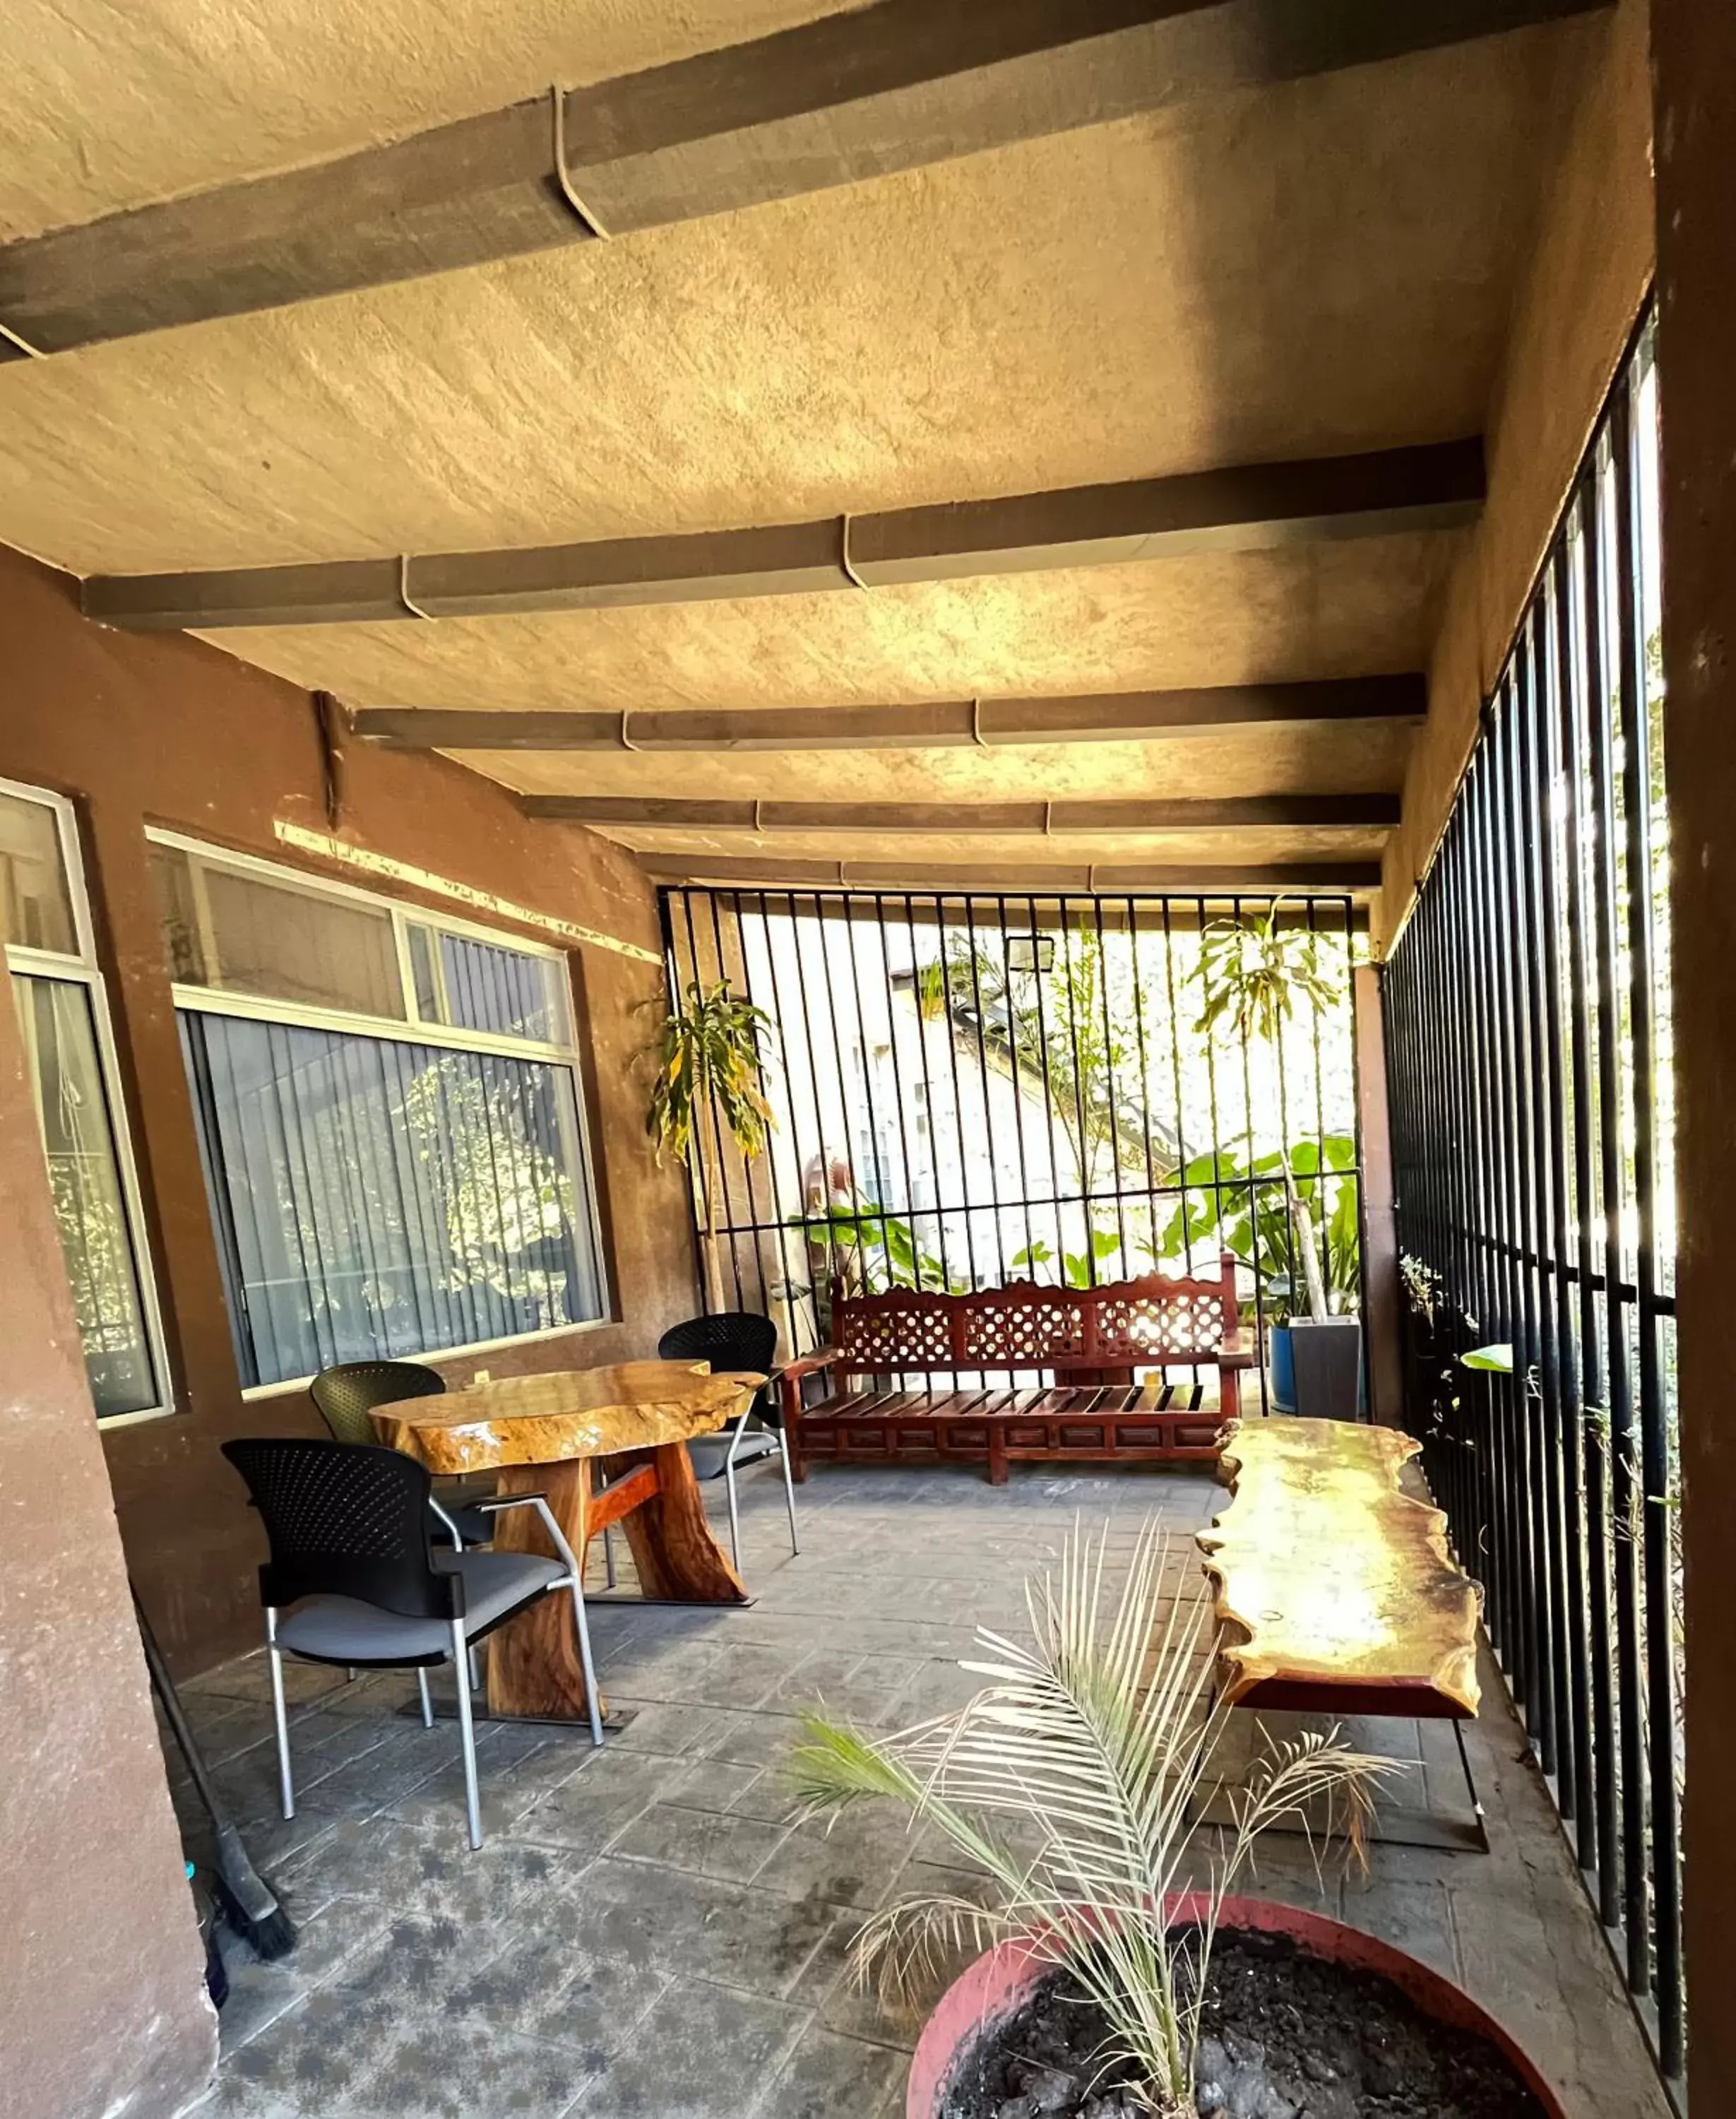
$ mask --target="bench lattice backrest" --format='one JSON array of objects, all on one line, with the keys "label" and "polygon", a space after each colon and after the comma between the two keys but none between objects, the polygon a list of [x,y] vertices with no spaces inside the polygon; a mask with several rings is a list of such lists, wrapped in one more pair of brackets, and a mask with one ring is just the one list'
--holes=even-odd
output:
[{"label": "bench lattice backrest", "polygon": [[870,1296],[834,1296],[832,1318],[838,1370],[859,1375],[912,1371],[1087,1370],[1211,1362],[1238,1331],[1234,1254],[1225,1253],[1216,1277],[1176,1278],[1152,1275],[1081,1290],[1020,1282],[963,1296],[900,1289]]}]

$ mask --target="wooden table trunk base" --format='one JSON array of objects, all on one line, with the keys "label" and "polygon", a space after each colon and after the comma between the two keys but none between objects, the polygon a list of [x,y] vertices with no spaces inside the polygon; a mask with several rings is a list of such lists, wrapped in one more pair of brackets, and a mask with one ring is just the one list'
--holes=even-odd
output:
[{"label": "wooden table trunk base", "polygon": [[[593,1495],[592,1459],[501,1469],[500,1494],[542,1493],[582,1567],[589,1541],[608,1521],[621,1523],[646,1599],[684,1603],[746,1604],[748,1593],[712,1534],[685,1444],[675,1443],[609,1461],[623,1469],[600,1495]],[[492,1634],[487,1645],[488,1713],[493,1718],[582,1720],[589,1716],[589,1703],[569,1592],[554,1592]],[[529,1508],[506,1510],[495,1518],[495,1548],[558,1558],[537,1511]],[[599,1710],[609,1713],[599,1689]]]},{"label": "wooden table trunk base", "polygon": [[[715,1432],[744,1411],[766,1377],[757,1372],[712,1372],[705,1363],[646,1361],[510,1378],[447,1395],[403,1401],[374,1409],[382,1440],[413,1456],[436,1475],[495,1470],[502,1497],[540,1494],[577,1561],[581,1583],[590,1539],[612,1523],[623,1524],[646,1601],[743,1606],[752,1600],[712,1536],[685,1444],[692,1437]],[[493,1718],[589,1722],[590,1707],[571,1588],[553,1591],[494,1632],[487,1641],[488,1711]],[[493,1524],[495,1549],[560,1560],[539,1512],[528,1507],[499,1511]]]}]

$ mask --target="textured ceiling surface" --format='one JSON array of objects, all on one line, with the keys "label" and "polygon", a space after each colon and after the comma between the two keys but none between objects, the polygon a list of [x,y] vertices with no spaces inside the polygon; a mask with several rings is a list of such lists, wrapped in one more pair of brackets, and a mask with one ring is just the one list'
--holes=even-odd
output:
[{"label": "textured ceiling surface", "polygon": [[[1541,183],[1604,30],[1594,18],[1168,110],[735,214],[0,368],[0,537],[80,573],[221,567],[728,526],[1446,439],[1482,428]],[[1210,684],[1423,668],[1455,540],[1439,533],[902,588],[503,619],[225,632],[224,649],[358,703],[512,708],[800,705]],[[344,0],[13,0],[0,17],[0,235],[16,235],[202,185],[322,158],[567,81],[593,80],[832,12],[812,0],[469,0],[446,7]],[[525,788],[664,795],[690,791],[880,797],[1397,787],[1403,733],[1358,726],[1143,745],[692,758],[486,754],[469,762]]]},{"label": "textured ceiling surface", "polygon": [[562,85],[589,83],[846,10],[860,0],[8,0],[0,12],[0,236],[18,237],[220,183],[318,161]]}]

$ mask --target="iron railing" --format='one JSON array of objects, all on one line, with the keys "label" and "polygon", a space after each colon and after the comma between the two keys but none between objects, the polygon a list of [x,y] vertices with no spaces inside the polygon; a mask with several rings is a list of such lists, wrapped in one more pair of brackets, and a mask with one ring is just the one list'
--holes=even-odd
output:
[{"label": "iron railing", "polygon": [[705,1163],[694,1172],[722,1254],[724,1301],[778,1315],[793,1347],[825,1332],[828,1282],[979,1289],[1018,1277],[1090,1285],[1151,1270],[1213,1273],[1224,1240],[1245,1259],[1243,1294],[1261,1332],[1297,1268],[1276,1152],[1285,1133],[1322,1236],[1322,1260],[1346,1307],[1360,1301],[1361,1215],[1351,964],[1361,936],[1344,896],[1299,898],[1279,907],[1280,924],[1309,930],[1329,998],[1299,1005],[1275,1051],[1258,1038],[1202,1029],[1201,934],[1215,922],[1257,920],[1273,910],[1268,897],[1084,897],[692,888],[662,894],[670,989],[725,978],[768,1013],[763,1085],[776,1115],[766,1155],[743,1162],[712,1111],[705,1117]]},{"label": "iron railing", "polygon": [[[1683,2070],[1683,1999],[1680,1931],[1679,1566],[1674,1534],[1677,1484],[1674,1328],[1673,1098],[1658,610],[1656,429],[1649,325],[1638,334],[1600,420],[1493,698],[1446,833],[1383,975],[1399,1234],[1409,1301],[1408,1410],[1462,1561],[1484,1583],[1488,1629],[1667,2080]],[[1510,1374],[1464,1365],[1466,1352],[1510,1346]]]}]

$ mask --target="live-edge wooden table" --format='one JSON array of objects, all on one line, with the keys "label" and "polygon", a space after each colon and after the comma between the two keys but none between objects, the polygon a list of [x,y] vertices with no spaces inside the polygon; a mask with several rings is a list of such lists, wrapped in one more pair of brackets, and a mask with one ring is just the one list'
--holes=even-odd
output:
[{"label": "live-edge wooden table", "polygon": [[[743,1409],[766,1379],[756,1373],[711,1373],[706,1365],[645,1360],[576,1371],[502,1378],[449,1394],[392,1403],[373,1412],[382,1440],[442,1475],[498,1472],[502,1495],[542,1493],[582,1567],[589,1539],[614,1522],[622,1523],[645,1597],[661,1601],[734,1604],[748,1602],[745,1588],[711,1532],[685,1442],[718,1430]],[[585,1722],[590,1712],[572,1611],[567,1594],[546,1597],[490,1637],[488,1659],[488,1710],[495,1718]],[[535,1509],[503,1510],[495,1519],[495,1549],[556,1556]],[[599,1459],[613,1459],[610,1482],[599,1489],[591,1468]]]}]

